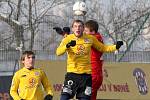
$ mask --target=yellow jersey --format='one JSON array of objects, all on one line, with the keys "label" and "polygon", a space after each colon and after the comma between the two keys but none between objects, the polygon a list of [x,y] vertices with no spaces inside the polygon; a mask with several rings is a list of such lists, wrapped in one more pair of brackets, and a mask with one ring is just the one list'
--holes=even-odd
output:
[{"label": "yellow jersey", "polygon": [[[71,35],[67,35],[67,37],[63,38],[63,39],[58,47],[56,51],[56,55],[59,55],[57,56],[64,54],[66,51],[67,53],[67,72],[71,72],[79,74],[87,73],[85,74],[91,74],[91,62],[90,57],[91,47],[93,47],[99,51],[104,52],[112,52],[116,50],[116,45],[105,45],[97,40],[96,37],[95,37],[91,35],[83,34],[84,35],[80,37],[76,37],[75,34],[69,34]],[[66,46],[71,40],[75,40],[76,41],[76,45],[73,47],[66,48]]]},{"label": "yellow jersey", "polygon": [[12,84],[10,89],[10,93],[14,100],[19,100],[23,99],[28,100],[44,100],[44,93],[42,88],[42,84],[44,88],[48,95],[49,94],[53,96],[52,88],[50,84],[46,75],[43,70],[36,68],[29,70],[24,67],[23,68],[16,72],[14,76],[13,75]]}]

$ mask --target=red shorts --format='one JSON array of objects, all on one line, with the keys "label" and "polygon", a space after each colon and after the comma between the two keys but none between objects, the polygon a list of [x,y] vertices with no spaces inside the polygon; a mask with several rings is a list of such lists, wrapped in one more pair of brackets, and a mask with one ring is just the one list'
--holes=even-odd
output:
[{"label": "red shorts", "polygon": [[102,83],[103,79],[102,66],[103,62],[98,62],[100,63],[95,64],[97,63],[93,63],[92,66],[94,69],[94,66],[96,66],[94,70],[93,68],[92,71],[92,93],[91,100],[96,100],[97,92],[100,87]]}]

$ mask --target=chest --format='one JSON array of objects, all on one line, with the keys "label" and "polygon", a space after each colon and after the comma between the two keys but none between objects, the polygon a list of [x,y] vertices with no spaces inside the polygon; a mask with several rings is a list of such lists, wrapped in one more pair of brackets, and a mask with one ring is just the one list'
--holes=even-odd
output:
[{"label": "chest", "polygon": [[39,84],[41,80],[41,76],[39,72],[37,71],[33,72],[22,72],[20,76],[20,84],[24,84],[24,85],[32,87],[33,86]]},{"label": "chest", "polygon": [[71,51],[75,53],[77,54],[75,55],[83,55],[89,53],[91,50],[92,42],[94,42],[90,39],[86,38],[82,38],[80,39],[76,39],[76,46],[72,47],[71,46]]}]

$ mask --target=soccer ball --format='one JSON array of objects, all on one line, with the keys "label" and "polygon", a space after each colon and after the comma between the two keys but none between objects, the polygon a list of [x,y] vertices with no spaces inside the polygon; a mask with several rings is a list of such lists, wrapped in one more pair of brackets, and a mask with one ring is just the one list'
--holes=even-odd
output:
[{"label": "soccer ball", "polygon": [[74,15],[81,16],[85,15],[87,11],[85,2],[79,1],[75,3],[73,7]]}]

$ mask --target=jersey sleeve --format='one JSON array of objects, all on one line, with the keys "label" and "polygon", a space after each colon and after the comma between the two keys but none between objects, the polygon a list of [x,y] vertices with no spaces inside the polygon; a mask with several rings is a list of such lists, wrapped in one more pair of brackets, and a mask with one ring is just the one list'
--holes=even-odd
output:
[{"label": "jersey sleeve", "polygon": [[68,42],[67,38],[68,37],[64,38],[63,39],[60,44],[56,50],[56,55],[59,55],[57,56],[64,54],[65,53],[67,48],[66,47],[67,42],[68,44],[67,40]]},{"label": "jersey sleeve", "polygon": [[93,42],[93,47],[99,51],[104,52],[114,52],[116,49],[117,51],[116,46],[117,45],[106,45],[100,42],[95,38],[97,37],[92,36]]},{"label": "jersey sleeve", "polygon": [[10,89],[10,94],[14,100],[21,100],[21,99],[18,94],[18,89],[20,80],[19,82],[19,78],[18,75],[19,74],[15,73],[14,77],[13,77]]},{"label": "jersey sleeve", "polygon": [[45,91],[47,92],[45,93],[52,95],[53,97],[53,90],[51,85],[44,71],[41,70],[42,78],[41,76],[41,81]]}]

